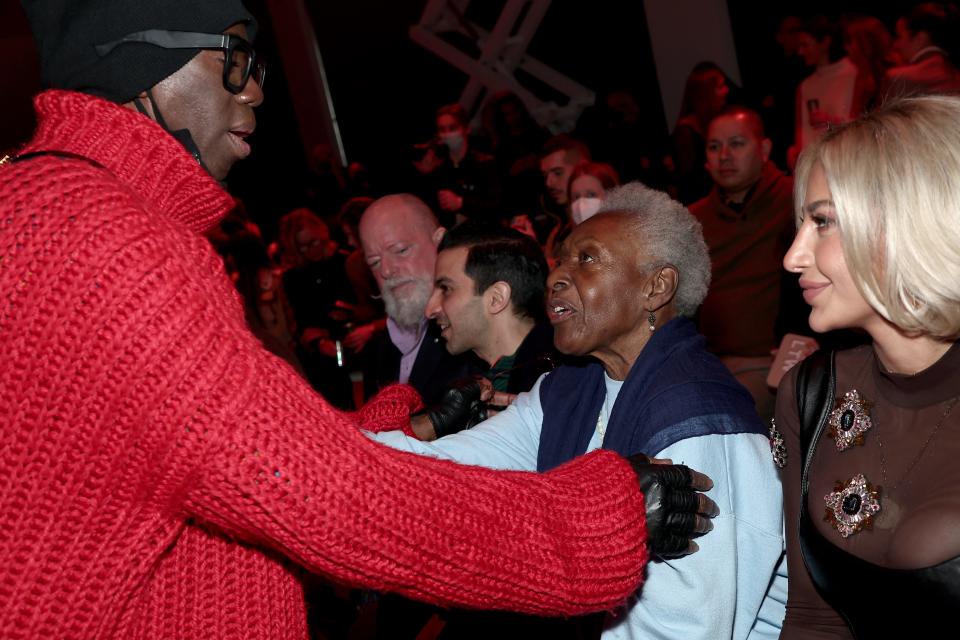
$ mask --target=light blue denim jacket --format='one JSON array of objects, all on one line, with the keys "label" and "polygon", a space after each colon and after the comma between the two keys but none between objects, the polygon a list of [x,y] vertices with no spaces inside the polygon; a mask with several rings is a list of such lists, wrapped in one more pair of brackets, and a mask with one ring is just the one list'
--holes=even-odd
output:
[{"label": "light blue denim jacket", "polygon": [[[766,437],[743,433],[729,435],[709,435],[684,439],[650,455],[688,465],[712,478],[715,487],[707,494],[719,505],[720,515],[714,519],[714,530],[697,540],[701,550],[682,559],[649,562],[645,583],[623,608],[607,615],[603,639],[654,638],[691,640],[728,638],[743,639],[778,638],[785,611],[786,593],[786,563],[784,558],[782,492]],[[536,471],[542,414],[539,390],[541,378],[529,392],[520,394],[509,408],[475,427],[427,444],[396,431],[369,435],[375,440],[398,449],[472,465],[505,470]],[[611,411],[622,383],[605,376],[608,397],[587,451],[599,448],[602,441],[600,432]],[[727,420],[728,416],[714,415],[691,420]]]}]

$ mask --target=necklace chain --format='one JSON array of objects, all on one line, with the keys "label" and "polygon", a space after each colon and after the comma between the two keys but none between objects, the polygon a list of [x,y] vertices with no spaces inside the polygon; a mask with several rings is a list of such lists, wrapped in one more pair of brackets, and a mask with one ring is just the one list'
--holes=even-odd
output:
[{"label": "necklace chain", "polygon": [[611,410],[608,410],[609,394],[604,399],[597,421],[597,432],[600,438],[601,446],[604,440],[606,429],[608,425],[604,419],[604,414],[607,413],[608,417]]},{"label": "necklace chain", "polygon": [[[907,477],[923,456],[927,448],[957,403],[960,397],[955,397],[948,402],[939,421],[930,433],[917,454],[906,470],[895,484],[887,487],[887,492],[894,492]],[[884,484],[887,485],[887,475],[885,457],[883,451],[882,439],[880,435],[880,429],[876,429],[877,441],[879,447],[881,468]]]}]

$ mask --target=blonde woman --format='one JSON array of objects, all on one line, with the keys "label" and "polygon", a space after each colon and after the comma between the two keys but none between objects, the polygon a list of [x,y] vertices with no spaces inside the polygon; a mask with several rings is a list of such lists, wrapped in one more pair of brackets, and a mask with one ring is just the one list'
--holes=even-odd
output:
[{"label": "blonde woman", "polygon": [[818,332],[849,327],[867,332],[873,343],[853,349],[812,358],[790,373],[781,385],[771,443],[783,474],[790,584],[783,638],[926,637],[950,622],[960,600],[960,418],[960,352],[955,343],[960,330],[960,98],[930,96],[891,102],[877,111],[827,134],[802,154],[796,174],[797,236],[783,263],[788,270],[798,274],[805,298],[811,306],[810,326]]}]

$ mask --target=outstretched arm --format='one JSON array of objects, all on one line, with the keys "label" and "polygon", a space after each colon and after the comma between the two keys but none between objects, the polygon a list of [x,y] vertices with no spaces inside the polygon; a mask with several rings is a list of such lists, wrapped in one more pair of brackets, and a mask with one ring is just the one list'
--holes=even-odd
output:
[{"label": "outstretched arm", "polygon": [[440,604],[554,615],[568,615],[614,607],[638,586],[646,560],[644,502],[630,464],[612,453],[598,452],[548,474],[490,471],[396,452],[368,440],[352,423],[352,418],[331,408],[290,371],[251,343],[223,364],[219,384],[199,412],[222,426],[185,434],[206,449],[201,470],[188,490],[184,506],[188,514],[213,524],[238,537],[274,548],[310,569],[343,581]]}]

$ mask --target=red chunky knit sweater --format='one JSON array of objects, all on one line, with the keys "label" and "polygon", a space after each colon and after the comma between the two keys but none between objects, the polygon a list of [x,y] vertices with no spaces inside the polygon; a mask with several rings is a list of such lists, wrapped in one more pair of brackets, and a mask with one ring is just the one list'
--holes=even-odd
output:
[{"label": "red chunky knit sweater", "polygon": [[338,580],[443,604],[563,615],[615,606],[637,587],[646,558],[643,502],[630,466],[610,452],[597,452],[545,475],[482,470],[400,453],[371,442],[355,428],[356,417],[334,411],[279,359],[266,352],[245,328],[243,310],[217,255],[200,234],[231,208],[231,200],[170,135],[137,113],[82,94],[51,91],[38,96],[39,130],[24,152],[51,150],[79,154],[94,161],[43,156],[0,167],[0,578],[0,638],[304,638],[307,632],[298,565]]}]

